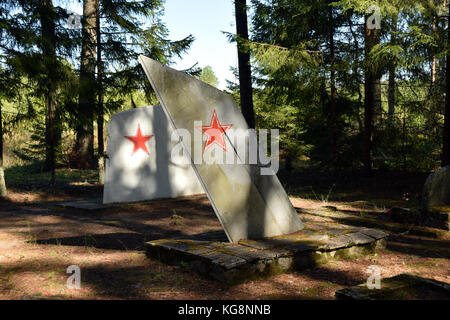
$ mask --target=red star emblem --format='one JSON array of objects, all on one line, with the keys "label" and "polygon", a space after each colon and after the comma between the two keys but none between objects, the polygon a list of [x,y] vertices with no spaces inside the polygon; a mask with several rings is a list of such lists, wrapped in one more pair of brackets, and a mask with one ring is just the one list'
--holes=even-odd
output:
[{"label": "red star emblem", "polygon": [[133,155],[137,150],[141,149],[148,154],[149,154],[146,144],[147,141],[150,140],[153,135],[147,135],[143,136],[141,132],[140,124],[138,122],[138,126],[136,136],[126,136],[124,137],[128,139],[134,143],[134,148],[132,154]]},{"label": "red star emblem", "polygon": [[213,144],[217,144],[219,146],[225,151],[227,151],[226,147],[226,143],[224,137],[225,132],[232,127],[232,124],[224,125],[220,123],[216,112],[214,108],[212,119],[209,126],[200,126],[196,128],[199,129],[208,136],[207,140],[204,146],[203,153]]}]

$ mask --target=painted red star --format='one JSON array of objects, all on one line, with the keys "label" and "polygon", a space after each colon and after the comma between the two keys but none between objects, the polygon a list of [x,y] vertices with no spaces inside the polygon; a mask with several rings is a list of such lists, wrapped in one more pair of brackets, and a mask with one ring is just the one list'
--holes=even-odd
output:
[{"label": "painted red star", "polygon": [[208,136],[208,137],[203,149],[203,154],[211,145],[216,144],[221,147],[225,151],[227,151],[226,146],[226,142],[224,138],[224,135],[227,130],[232,127],[232,124],[224,125],[220,123],[216,112],[214,108],[212,119],[209,126],[200,126],[196,128],[199,129]]},{"label": "painted red star", "polygon": [[124,137],[128,139],[134,143],[134,148],[132,154],[132,155],[140,149],[141,149],[148,154],[149,154],[146,144],[147,141],[150,140],[153,135],[142,135],[140,125],[138,122],[138,126],[136,136],[126,136]]}]

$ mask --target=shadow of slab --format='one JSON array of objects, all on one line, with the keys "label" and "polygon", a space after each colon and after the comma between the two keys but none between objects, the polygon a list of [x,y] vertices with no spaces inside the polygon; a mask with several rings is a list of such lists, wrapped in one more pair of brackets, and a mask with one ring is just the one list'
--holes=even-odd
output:
[{"label": "shadow of slab", "polygon": [[137,250],[142,248],[142,243],[149,239],[144,235],[139,233],[123,232],[116,232],[118,233],[98,234],[89,234],[81,236],[68,237],[45,239],[36,240],[35,243],[39,244],[48,245],[80,246],[81,247],[91,247],[100,249],[117,250]]},{"label": "shadow of slab", "polygon": [[428,300],[450,300],[450,284],[434,280],[408,274],[401,274],[390,278],[382,279],[381,278],[380,289],[369,289],[366,283],[336,291],[335,295],[337,299],[344,300]]},{"label": "shadow of slab", "polygon": [[101,198],[95,198],[91,199],[77,200],[73,201],[63,202],[56,203],[56,206],[71,208],[87,210],[91,211],[105,209],[112,207],[114,205],[108,204],[103,204],[103,199]]},{"label": "shadow of slab", "polygon": [[242,240],[237,243],[227,243],[225,235],[219,232],[197,235],[198,236],[155,240],[146,243],[146,253],[148,257],[172,265],[181,265],[211,279],[232,284],[254,279],[269,277],[275,274],[285,273],[312,267],[322,264],[334,259],[353,258],[368,254],[385,247],[387,234],[373,229],[351,227],[333,223],[323,224],[308,222],[302,230],[291,234],[255,240]]},{"label": "shadow of slab", "polygon": [[339,209],[339,213],[331,212],[324,210],[311,210],[300,208],[295,208],[300,214],[320,217],[330,219],[336,222],[359,227],[374,228],[381,229],[389,232],[398,233],[402,233],[407,232],[412,235],[434,238],[440,238],[446,236],[449,232],[444,230],[435,228],[395,222],[386,220],[382,218],[376,218],[364,216],[356,216],[343,213]]},{"label": "shadow of slab", "polygon": [[[207,200],[206,194],[194,194],[196,195],[185,196],[170,198],[161,198],[149,200],[136,201],[111,203],[103,204],[103,198],[89,198],[81,200],[68,201],[62,202],[56,202],[55,205],[61,207],[80,209],[91,211],[96,211],[110,208],[115,207],[119,207],[123,205],[147,205],[164,202],[164,203],[173,202],[187,202],[192,201]],[[210,207],[206,205],[203,206],[209,209]]]}]

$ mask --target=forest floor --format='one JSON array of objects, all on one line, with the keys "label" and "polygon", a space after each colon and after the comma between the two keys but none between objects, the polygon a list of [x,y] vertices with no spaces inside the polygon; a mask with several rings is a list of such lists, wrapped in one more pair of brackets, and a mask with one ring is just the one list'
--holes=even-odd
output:
[{"label": "forest floor", "polygon": [[[387,248],[362,258],[335,261],[313,268],[231,286],[206,279],[181,267],[169,266],[147,258],[143,250],[144,241],[183,235],[189,235],[222,229],[205,195],[189,197],[179,201],[152,201],[134,204],[126,204],[96,211],[87,211],[60,207],[55,204],[62,201],[101,197],[103,188],[95,183],[95,172],[60,169],[57,173],[58,187],[49,191],[42,176],[36,179],[20,171],[7,173],[10,188],[8,197],[0,202],[0,299],[297,299],[334,299],[335,290],[366,282],[368,265],[380,266],[382,278],[404,273],[409,273],[450,283],[450,238],[448,233],[437,237],[416,236],[408,230],[400,232],[389,227],[384,218],[391,206],[413,206],[427,175],[416,174],[381,174],[369,179],[358,175],[335,178],[319,174],[279,175],[303,220],[332,219],[348,223],[349,219],[355,224],[371,219],[380,222],[376,225],[389,233]],[[69,276],[67,269],[71,264],[81,268],[81,289],[68,289],[66,283]]]}]

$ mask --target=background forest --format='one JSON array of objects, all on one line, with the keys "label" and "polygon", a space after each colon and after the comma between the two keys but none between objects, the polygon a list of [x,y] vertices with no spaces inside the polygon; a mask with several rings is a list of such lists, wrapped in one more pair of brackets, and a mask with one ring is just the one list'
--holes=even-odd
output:
[{"label": "background forest", "polygon": [[[228,34],[230,41],[236,41],[239,51],[238,85],[229,81],[228,90],[238,102],[250,126],[280,129],[280,144],[284,171],[309,170],[332,172],[389,171],[427,172],[450,163],[450,108],[447,94],[449,51],[448,5],[446,0],[404,1],[328,0],[235,0],[237,34]],[[57,0],[1,0],[0,8],[0,191],[5,196],[4,167],[8,184],[8,170],[19,167],[36,172],[50,172],[48,184],[56,185],[55,170],[65,168],[98,169],[98,181],[102,183],[105,142],[105,122],[113,112],[158,103],[136,59],[140,53],[169,65],[178,57],[188,54],[194,36],[177,41],[168,40],[168,31],[162,20],[164,1],[84,0],[82,18],[64,9]],[[209,66],[201,70],[194,65],[187,72],[213,85],[217,85],[217,79]]]}]

